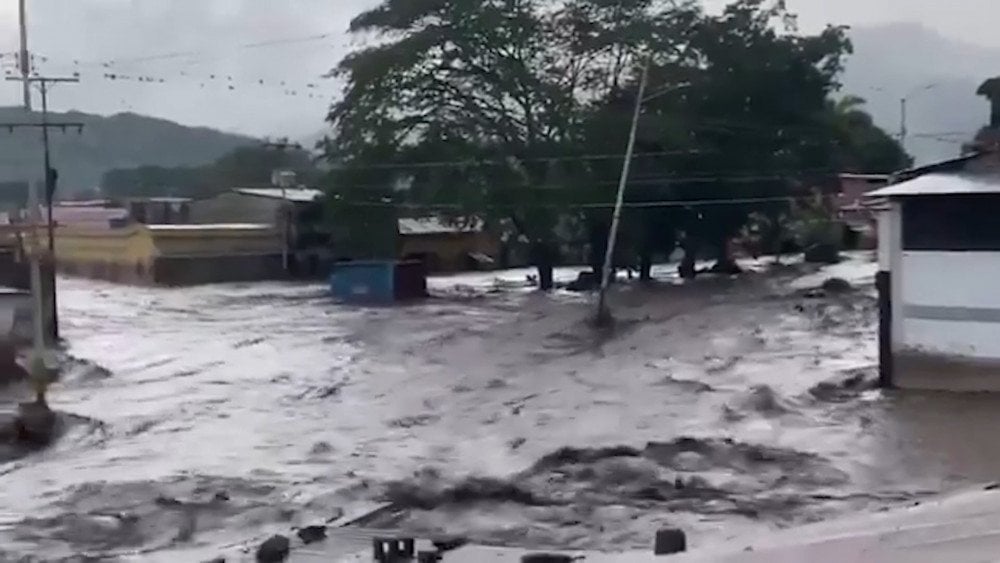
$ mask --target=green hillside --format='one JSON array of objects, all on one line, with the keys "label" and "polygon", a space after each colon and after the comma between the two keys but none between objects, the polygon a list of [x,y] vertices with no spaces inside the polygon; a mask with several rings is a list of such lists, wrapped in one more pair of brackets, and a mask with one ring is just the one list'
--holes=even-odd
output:
[{"label": "green hillside", "polygon": [[[170,121],[128,113],[117,114],[107,117],[72,111],[50,114],[50,120],[81,122],[85,124],[84,133],[52,131],[53,164],[60,172],[60,192],[64,195],[97,187],[104,173],[112,169],[131,168],[146,165],[169,167],[202,165],[212,162],[236,148],[254,143],[254,139],[206,128],[184,126]],[[6,128],[0,128],[0,183],[40,179],[42,175],[41,135],[38,129],[17,129],[12,132]],[[39,113],[29,114],[20,108],[0,107],[0,123],[41,121]]]}]

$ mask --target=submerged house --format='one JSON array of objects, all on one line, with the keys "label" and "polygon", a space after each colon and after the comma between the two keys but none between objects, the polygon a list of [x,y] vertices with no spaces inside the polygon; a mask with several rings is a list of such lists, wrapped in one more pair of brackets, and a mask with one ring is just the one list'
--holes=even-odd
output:
[{"label": "submerged house", "polygon": [[211,198],[197,201],[192,204],[190,220],[194,224],[247,223],[270,225],[278,234],[281,241],[278,253],[287,252],[289,274],[298,277],[321,277],[326,275],[331,259],[330,244],[331,234],[324,229],[322,191],[301,186],[282,189],[275,187],[253,188],[235,188]]},{"label": "submerged house", "polygon": [[880,374],[883,385],[905,388],[957,391],[1000,391],[1000,249],[1000,153],[986,152],[900,173],[895,184],[868,194],[879,203],[879,264],[878,285],[880,297]]},{"label": "submerged house", "polygon": [[486,228],[483,220],[477,217],[459,219],[451,221],[433,216],[425,217],[403,218],[398,219],[398,255],[404,260],[417,260],[423,262],[429,272],[452,272],[491,269],[495,267],[496,260],[501,251],[501,240]]}]

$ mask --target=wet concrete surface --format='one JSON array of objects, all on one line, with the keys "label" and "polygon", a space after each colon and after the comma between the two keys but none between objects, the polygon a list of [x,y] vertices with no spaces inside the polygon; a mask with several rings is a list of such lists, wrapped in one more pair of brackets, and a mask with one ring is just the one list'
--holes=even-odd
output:
[{"label": "wet concrete surface", "polygon": [[[74,415],[57,445],[0,465],[0,560],[25,556],[48,560],[84,555],[147,561],[206,560],[249,539],[329,521],[360,505],[389,501],[396,507],[367,524],[421,535],[460,534],[487,544],[612,550],[649,547],[654,530],[665,525],[685,528],[694,547],[725,539],[897,504],[1000,475],[994,428],[1000,423],[1000,400],[988,395],[883,394],[871,387],[876,378],[875,301],[869,284],[872,265],[847,263],[836,275],[857,274],[855,291],[824,297],[803,298],[802,289],[823,282],[803,281],[801,267],[679,286],[661,269],[662,282],[652,288],[620,287],[612,298],[618,320],[614,333],[596,332],[585,323],[593,308],[589,295],[541,294],[523,288],[524,272],[467,275],[432,280],[433,300],[389,309],[336,305],[321,285],[241,284],[177,290],[126,287],[75,279],[61,280],[62,325],[69,358],[50,400],[54,408]],[[16,404],[19,392],[9,389],[0,396]]]}]

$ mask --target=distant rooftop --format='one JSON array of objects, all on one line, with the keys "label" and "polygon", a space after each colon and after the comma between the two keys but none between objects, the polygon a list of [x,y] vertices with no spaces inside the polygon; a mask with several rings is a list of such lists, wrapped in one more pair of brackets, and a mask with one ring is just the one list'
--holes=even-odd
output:
[{"label": "distant rooftop", "polygon": [[[128,217],[128,211],[122,208],[108,207],[65,206],[58,205],[53,207],[53,219],[56,224],[62,226],[100,226],[108,229],[112,221],[125,221]],[[45,212],[42,207],[43,217]]]},{"label": "distant rooftop", "polygon": [[460,220],[454,223],[435,217],[425,217],[423,218],[402,218],[398,220],[399,232],[402,235],[420,235],[466,233],[479,232],[483,230],[484,225],[482,220],[477,218],[470,221],[464,221]]},{"label": "distant rooftop", "polygon": [[321,190],[300,187],[298,188],[288,188],[283,190],[280,188],[233,188],[234,192],[244,195],[274,199],[284,199],[288,201],[303,203],[309,203],[315,201],[324,195]]},{"label": "distant rooftop", "polygon": [[888,182],[890,175],[886,174],[870,174],[848,173],[842,173],[838,175],[840,179],[849,180],[859,180],[873,182]]},{"label": "distant rooftop", "polygon": [[938,173],[929,173],[904,182],[873,191],[868,193],[866,197],[875,198],[918,196],[965,195],[978,194],[1000,194],[1000,176]]},{"label": "distant rooftop", "polygon": [[983,151],[977,151],[959,157],[931,163],[898,172],[895,176],[901,179],[910,179],[921,175],[933,173],[956,172],[963,170],[965,165],[990,153]]},{"label": "distant rooftop", "polygon": [[97,200],[71,201],[58,201],[54,203],[54,207],[70,208],[83,207],[107,207],[112,205],[111,200],[105,199],[99,199]]},{"label": "distant rooftop", "polygon": [[268,224],[252,223],[220,223],[216,224],[161,224],[145,225],[151,231],[186,231],[209,230],[272,230],[273,226]]},{"label": "distant rooftop", "polygon": [[187,203],[192,201],[192,198],[176,197],[140,197],[138,198],[129,198],[125,201],[131,202],[148,203],[165,203],[172,204]]}]

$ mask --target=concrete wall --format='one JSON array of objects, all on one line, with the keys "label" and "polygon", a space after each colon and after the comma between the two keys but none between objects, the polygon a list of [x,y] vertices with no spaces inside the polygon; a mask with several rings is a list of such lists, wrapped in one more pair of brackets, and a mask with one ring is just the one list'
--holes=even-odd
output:
[{"label": "concrete wall", "polygon": [[230,282],[246,282],[276,279],[283,278],[282,257],[279,253],[270,255],[230,255],[191,257],[160,257],[154,261],[150,281],[156,285],[175,286],[183,286]]},{"label": "concrete wall", "polygon": [[30,342],[32,337],[32,307],[30,293],[0,289],[0,340],[8,340],[17,343],[23,343]]},{"label": "concrete wall", "polygon": [[277,224],[280,218],[280,200],[261,197],[249,196],[233,192],[228,192],[210,199],[196,201],[191,204],[191,223],[199,224],[222,223],[254,223]]},{"label": "concrete wall", "polygon": [[1000,285],[1000,251],[903,251],[902,235],[904,216],[899,202],[894,202],[880,220],[879,261],[882,270],[887,262],[891,273],[891,380],[897,386],[902,388],[953,391],[1000,391]]},{"label": "concrete wall", "polygon": [[30,286],[30,270],[26,261],[19,261],[16,250],[0,248],[0,287],[6,287],[18,289],[28,289]]},{"label": "concrete wall", "polygon": [[196,284],[273,279],[282,276],[280,239],[274,230],[260,227],[232,225],[228,226],[153,226],[135,225],[127,228],[107,230],[58,229],[56,241],[56,256],[59,269],[66,274],[131,284],[190,285]]},{"label": "concrete wall", "polygon": [[167,257],[187,257],[258,254],[280,254],[282,245],[279,233],[270,228],[227,226],[193,225],[180,228],[157,226],[149,227],[156,255]]},{"label": "concrete wall", "polygon": [[106,264],[110,267],[126,267],[134,269],[138,266],[149,267],[151,260],[157,253],[151,234],[145,226],[134,225],[120,229],[94,229],[66,227],[57,229],[55,237],[56,259],[61,268],[71,267],[75,265]]},{"label": "concrete wall", "polygon": [[904,350],[977,359],[1000,359],[1000,252],[902,252],[902,304],[903,322],[897,339]]}]

